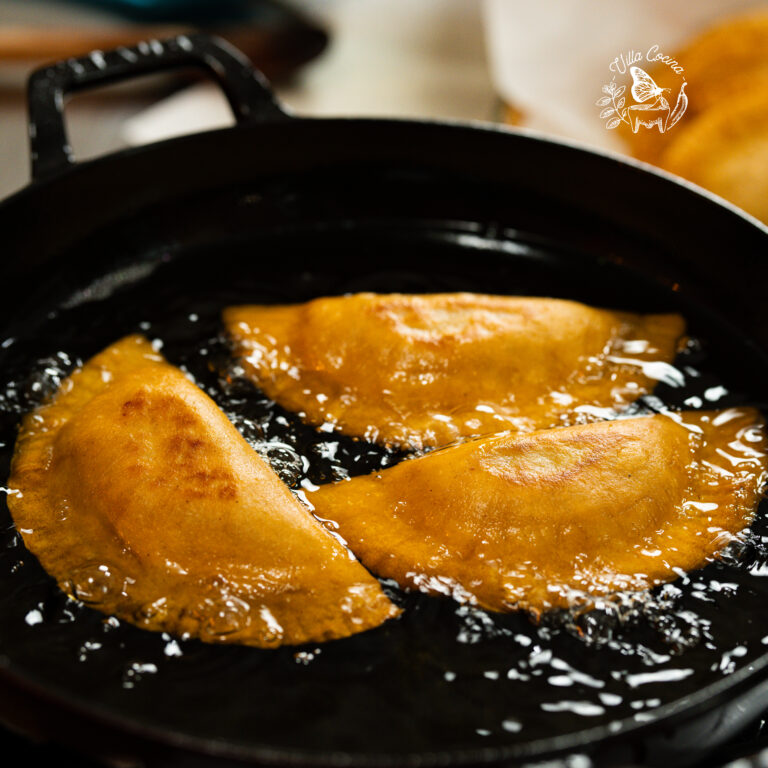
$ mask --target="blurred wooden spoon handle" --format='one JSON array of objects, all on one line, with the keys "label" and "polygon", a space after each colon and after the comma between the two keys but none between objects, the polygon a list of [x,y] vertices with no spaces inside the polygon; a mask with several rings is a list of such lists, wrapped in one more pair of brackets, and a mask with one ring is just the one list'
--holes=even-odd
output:
[{"label": "blurred wooden spoon handle", "polygon": [[93,50],[106,50],[118,47],[135,45],[143,40],[162,39],[178,34],[183,30],[179,27],[163,26],[150,26],[107,29],[97,27],[65,28],[44,28],[29,26],[0,26],[0,62],[35,62],[62,59],[85,54]]}]

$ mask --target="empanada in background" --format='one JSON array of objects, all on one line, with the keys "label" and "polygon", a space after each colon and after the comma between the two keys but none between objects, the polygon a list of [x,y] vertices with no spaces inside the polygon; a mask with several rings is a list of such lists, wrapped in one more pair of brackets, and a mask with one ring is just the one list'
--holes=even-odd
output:
[{"label": "empanada in background", "polygon": [[755,512],[766,477],[766,436],[763,422],[757,411],[748,408],[621,419],[523,434],[504,434],[462,443],[369,475],[320,487],[307,497],[320,518],[328,521],[369,569],[402,585],[435,594],[445,594],[498,612],[524,608],[535,613],[582,604],[621,590],[643,590],[705,565],[749,524]]},{"label": "empanada in background", "polygon": [[687,127],[663,152],[660,162],[665,168],[717,194],[762,220],[768,222],[768,78],[766,78],[763,91],[747,92],[729,101],[727,109],[712,109],[704,113]]},{"label": "empanada in background", "polygon": [[[635,134],[622,126],[621,132],[636,157],[659,166],[698,184],[721,196],[762,220],[768,221],[768,73],[768,9],[764,8],[715,23],[673,56],[684,69],[688,105],[686,113],[671,131],[663,134],[656,130],[641,129]],[[647,70],[660,87],[671,87],[674,94],[679,88],[679,78],[663,63]]]},{"label": "empanada in background", "polygon": [[232,307],[224,310],[224,324],[246,374],[267,396],[317,427],[329,422],[344,433],[388,445],[414,449],[444,445],[458,438],[512,429],[525,431],[554,426],[575,419],[579,406],[622,408],[650,390],[667,374],[685,327],[679,314],[641,315],[597,309],[572,301],[462,293],[413,295],[360,293],[355,295],[317,299],[306,304]]},{"label": "empanada in background", "polygon": [[375,627],[399,612],[383,593],[378,582],[310,514],[246,442],[212,400],[158,354],[144,338],[132,335],[112,345],[63,382],[54,399],[25,418],[17,443],[10,480],[9,508],[25,543],[69,596],[147,629],[219,642],[269,647],[344,637]]}]

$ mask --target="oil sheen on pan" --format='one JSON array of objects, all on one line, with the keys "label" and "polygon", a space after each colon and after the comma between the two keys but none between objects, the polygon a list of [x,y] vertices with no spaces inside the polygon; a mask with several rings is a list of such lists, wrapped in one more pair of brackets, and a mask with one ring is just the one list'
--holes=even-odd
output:
[{"label": "oil sheen on pan", "polygon": [[621,408],[650,391],[672,362],[685,325],[680,315],[641,315],[608,311],[565,300],[493,296],[467,293],[410,295],[363,293],[349,296],[317,299],[306,304],[232,307],[224,311],[224,323],[247,375],[272,399],[317,426],[330,422],[343,433],[411,450],[444,445],[460,437],[487,434],[511,429],[528,431],[571,423],[579,407]]},{"label": "oil sheen on pan", "polygon": [[269,467],[247,444],[211,399],[159,355],[142,336],[130,336],[109,347],[64,381],[52,401],[29,414],[23,422],[12,465],[10,510],[26,544],[68,595],[147,629],[197,637],[208,642],[229,642],[266,647],[340,638],[372,628],[398,613],[375,579],[303,507]]},{"label": "oil sheen on pan", "polygon": [[620,590],[643,590],[706,564],[751,522],[766,476],[766,439],[763,421],[755,409],[745,408],[621,419],[523,434],[506,434],[465,442],[369,475],[321,487],[308,496],[319,517],[332,521],[349,546],[373,572],[426,592],[448,594],[499,612],[523,607],[536,613],[552,608],[571,607]]}]

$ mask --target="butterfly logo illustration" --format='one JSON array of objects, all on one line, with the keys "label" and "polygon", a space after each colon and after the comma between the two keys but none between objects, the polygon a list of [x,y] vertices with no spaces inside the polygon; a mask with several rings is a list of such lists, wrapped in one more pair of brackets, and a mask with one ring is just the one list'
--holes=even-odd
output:
[{"label": "butterfly logo illustration", "polygon": [[604,108],[599,115],[603,118],[609,118],[606,127],[610,129],[616,128],[622,122],[628,125],[635,134],[642,127],[651,129],[656,128],[663,134],[675,125],[686,111],[688,100],[685,90],[686,82],[682,83],[673,109],[664,94],[669,93],[671,89],[660,87],[644,69],[633,65],[629,69],[633,81],[630,90],[632,97],[636,103],[626,106],[623,94],[626,90],[625,86],[618,86],[614,79],[602,89],[605,95],[595,103]]},{"label": "butterfly logo illustration", "polygon": [[631,88],[631,93],[634,99],[639,103],[644,103],[653,98],[659,98],[663,99],[663,93],[671,90],[668,88],[660,88],[650,76],[642,69],[633,65],[630,69],[630,73],[633,79],[633,84]]}]

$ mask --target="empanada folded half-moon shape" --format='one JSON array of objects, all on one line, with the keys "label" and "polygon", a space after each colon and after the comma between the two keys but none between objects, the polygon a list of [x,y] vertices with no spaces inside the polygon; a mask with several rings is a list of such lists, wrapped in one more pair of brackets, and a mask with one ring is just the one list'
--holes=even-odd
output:
[{"label": "empanada folded half-moon shape", "polygon": [[507,434],[470,441],[410,460],[375,474],[321,487],[308,497],[319,517],[331,521],[348,545],[373,572],[422,591],[447,594],[498,611],[522,608],[535,611],[589,604],[594,598],[623,590],[642,590],[704,565],[749,524],[760,497],[766,473],[766,440],[762,418],[752,409],[648,416],[518,434]]},{"label": "empanada folded half-moon shape", "polygon": [[179,370],[165,362],[142,337],[132,335],[107,348],[64,382],[53,400],[25,418],[18,440],[9,485],[16,492],[8,498],[14,521],[26,544],[65,592],[94,607],[148,629],[198,637],[208,642],[230,642],[265,647],[335,639],[373,628],[398,612],[375,580],[328,531],[319,524],[239,434],[216,405]]},{"label": "empanada folded half-moon shape", "polygon": [[419,295],[364,293],[345,297],[323,298],[299,305],[231,307],[224,311],[224,323],[247,375],[271,398],[288,410],[301,413],[311,425],[333,424],[342,432],[385,444],[415,449],[445,445],[458,438],[513,429],[527,431],[559,425],[580,406],[621,408],[652,389],[657,379],[676,373],[670,366],[685,325],[680,315],[640,315],[608,311],[565,300],[494,296],[466,293]]}]

